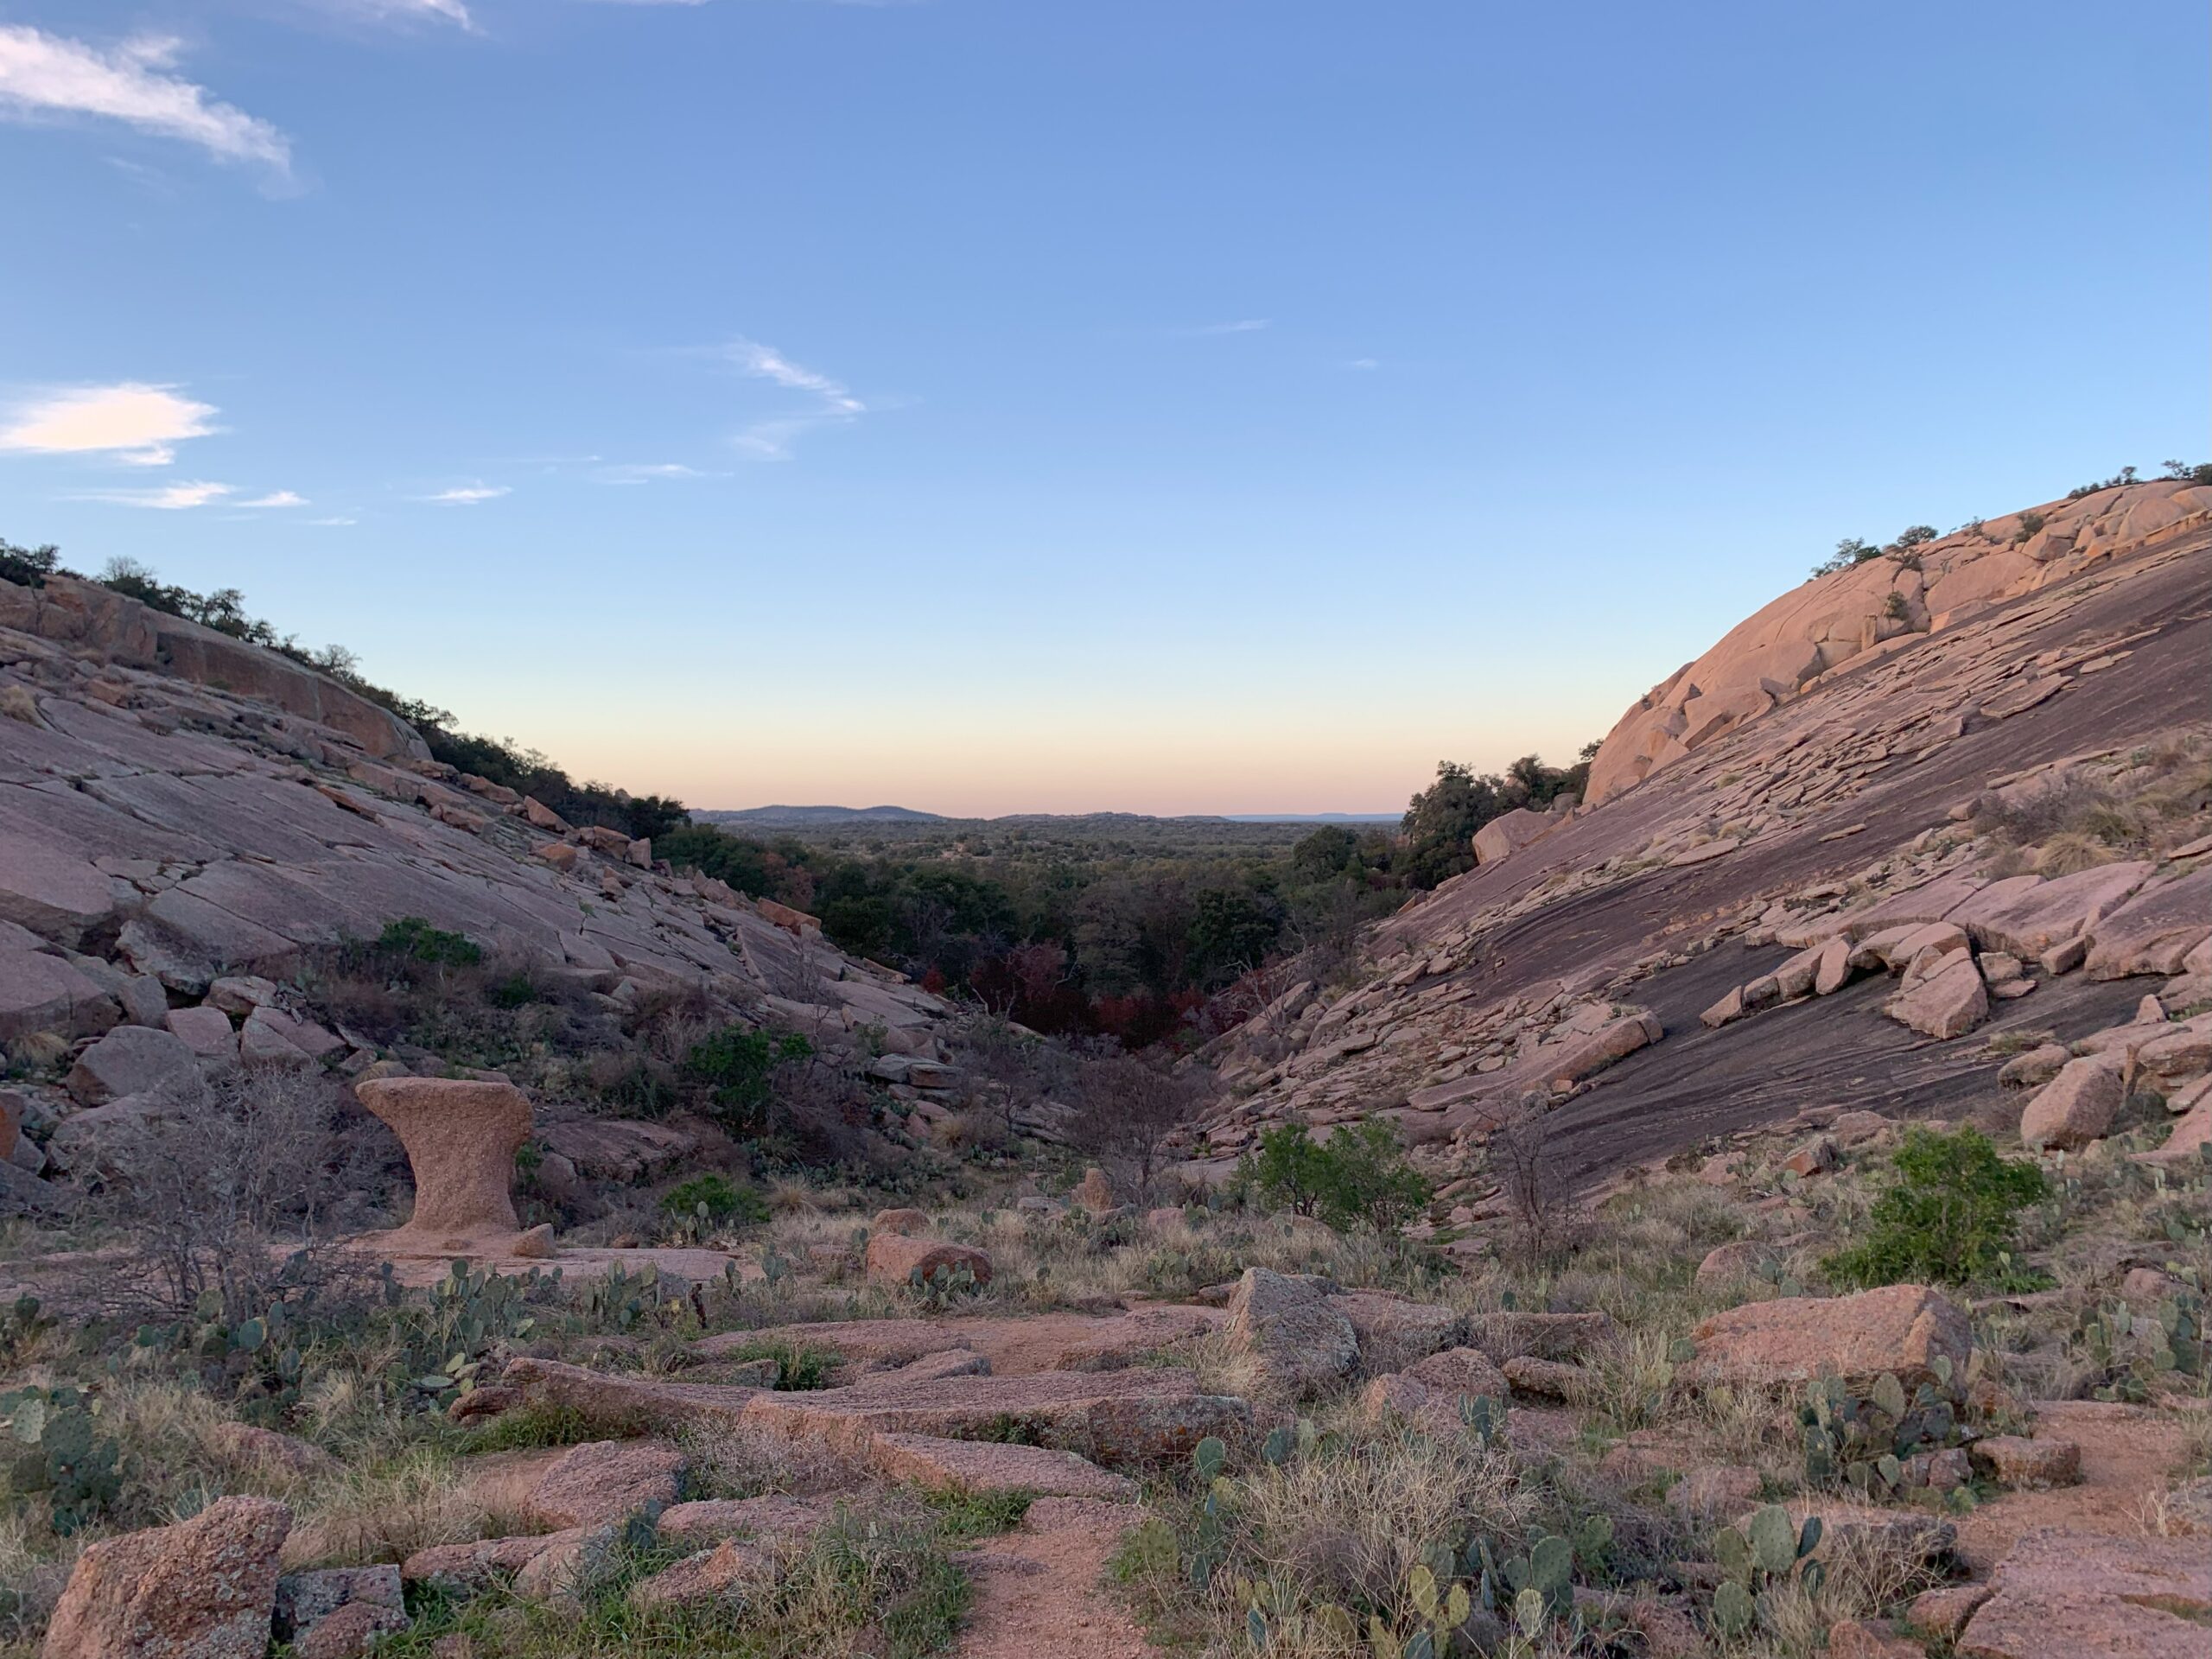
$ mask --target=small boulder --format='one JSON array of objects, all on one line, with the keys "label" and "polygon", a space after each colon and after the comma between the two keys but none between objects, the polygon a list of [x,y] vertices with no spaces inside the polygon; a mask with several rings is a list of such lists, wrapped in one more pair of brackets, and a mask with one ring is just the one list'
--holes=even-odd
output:
[{"label": "small boulder", "polygon": [[1847,939],[1840,937],[1830,940],[1821,946],[1816,963],[1812,988],[1816,995],[1828,995],[1841,988],[1849,980],[1853,972],[1851,962],[1852,948]]},{"label": "small boulder", "polygon": [[1834,1140],[1821,1135],[1802,1144],[1793,1149],[1782,1161],[1782,1168],[1802,1178],[1832,1171],[1840,1162],[1839,1150]]},{"label": "small boulder", "polygon": [[2031,1147],[2077,1150],[2107,1133],[2126,1097],[2120,1073],[2101,1056],[2088,1056],[2069,1061],[2028,1103],[2020,1125],[2021,1141]]},{"label": "small boulder", "polygon": [[280,1550],[292,1518],[286,1505],[269,1499],[226,1496],[184,1522],[126,1534],[91,1544],[80,1554],[50,1618],[41,1659],[263,1659],[270,1640]]},{"label": "small boulder", "polygon": [[1087,1168],[1081,1180],[1070,1194],[1071,1203],[1095,1216],[1103,1215],[1118,1207],[1111,1185],[1102,1168],[1093,1166]]},{"label": "small boulder", "polygon": [[1454,1347],[1430,1355],[1408,1368],[1404,1374],[1455,1402],[1459,1396],[1504,1399],[1510,1385],[1503,1371],[1480,1350],[1469,1347]]},{"label": "small boulder", "polygon": [[200,1058],[219,1061],[236,1059],[239,1053],[238,1038],[227,1014],[210,1004],[170,1009],[165,1015],[165,1026]]},{"label": "small boulder", "polygon": [[224,1013],[245,1018],[257,1008],[273,1004],[278,995],[277,988],[272,981],[258,976],[233,976],[216,978],[208,988],[206,1001]]},{"label": "small boulder", "polygon": [[2041,1439],[1999,1434],[1975,1440],[1969,1450],[1974,1466],[2002,1485],[2025,1490],[2037,1490],[2077,1484],[2081,1478],[2081,1449],[2075,1441],[2056,1439]]},{"label": "small boulder", "polygon": [[1701,1261],[1695,1273],[1695,1282],[1700,1289],[1714,1290],[1745,1282],[1757,1276],[1762,1268],[1779,1261],[1772,1246],[1758,1241],[1738,1241],[1713,1248]]},{"label": "small boulder", "polygon": [[1619,1325],[1605,1312],[1563,1313],[1503,1310],[1469,1316],[1469,1341],[1497,1363],[1521,1354],[1548,1360],[1571,1361],[1581,1358],[1596,1350],[1611,1345],[1619,1338]]},{"label": "small boulder", "polygon": [[2051,1079],[2073,1057],[2069,1049],[2061,1043],[2046,1043],[2013,1056],[1998,1072],[1999,1086],[2016,1088],[2037,1087]]},{"label": "small boulder", "polygon": [[1515,1395],[1573,1403],[1581,1400],[1587,1392],[1588,1373],[1579,1365],[1522,1355],[1507,1359],[1501,1369]]},{"label": "small boulder", "polygon": [[1454,1344],[1464,1327],[1464,1318],[1451,1307],[1420,1301],[1392,1291],[1364,1290],[1328,1294],[1327,1304],[1349,1319],[1357,1338],[1362,1363],[1370,1372],[1396,1371]]},{"label": "small boulder", "polygon": [[662,1509],[676,1501],[686,1460],[675,1446],[661,1441],[632,1440],[594,1442],[574,1446],[561,1455],[531,1486],[521,1507],[526,1517],[550,1529],[594,1526],[645,1510]]},{"label": "small boulder", "polygon": [[994,1271],[991,1257],[982,1249],[947,1241],[880,1231],[870,1235],[865,1254],[865,1270],[871,1282],[894,1287],[919,1284],[940,1272],[968,1268],[978,1285],[989,1283]]},{"label": "small boulder", "polygon": [[[327,1659],[347,1659],[362,1651],[374,1637],[407,1628],[401,1573],[397,1564],[387,1563],[362,1567],[330,1568],[285,1573],[277,1580],[271,1625],[276,1641],[294,1643],[296,1652],[308,1650],[307,1643]],[[324,1628],[335,1618],[335,1628]]]},{"label": "small boulder", "polygon": [[111,1030],[83,1052],[67,1076],[65,1086],[80,1103],[92,1107],[126,1096],[155,1092],[192,1076],[194,1065],[194,1052],[171,1031],[140,1026],[119,1026]]},{"label": "small boulder", "polygon": [[1359,1357],[1359,1342],[1351,1321],[1313,1286],[1265,1268],[1247,1268],[1227,1303],[1227,1338],[1232,1349],[1252,1356],[1274,1386],[1296,1395],[1309,1392],[1348,1373]]},{"label": "small boulder", "polygon": [[356,1599],[345,1603],[299,1634],[290,1646],[294,1659],[361,1659],[380,1637],[408,1630],[410,1621],[404,1608]]},{"label": "small boulder", "polygon": [[776,1560],[771,1550],[756,1544],[726,1539],[710,1549],[687,1557],[632,1585],[629,1593],[630,1605],[641,1611],[702,1607],[739,1595],[772,1573]]}]

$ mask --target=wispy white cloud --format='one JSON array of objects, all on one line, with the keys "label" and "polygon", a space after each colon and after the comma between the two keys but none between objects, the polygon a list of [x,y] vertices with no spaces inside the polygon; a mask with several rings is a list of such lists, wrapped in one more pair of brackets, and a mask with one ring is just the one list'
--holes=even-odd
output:
[{"label": "wispy white cloud", "polygon": [[19,24],[0,25],[0,111],[23,120],[83,115],[118,121],[145,132],[193,143],[225,161],[259,163],[289,177],[290,164],[289,143],[276,126],[214,98],[205,88],[168,73],[181,48],[172,37],[135,35],[109,50]]},{"label": "wispy white cloud", "polygon": [[435,20],[453,24],[469,33],[481,33],[463,0],[348,0],[351,10],[379,17]]},{"label": "wispy white cloud", "polygon": [[473,505],[511,494],[511,486],[476,483],[454,486],[416,499],[425,503],[454,505]]},{"label": "wispy white cloud", "polygon": [[1357,371],[1371,371],[1379,368],[1378,359],[1370,357],[1363,357],[1348,360],[1344,365],[1347,369]]},{"label": "wispy white cloud", "polygon": [[235,486],[210,481],[191,481],[156,487],[124,489],[86,493],[73,499],[124,505],[170,511],[189,510],[213,504],[235,493]]},{"label": "wispy white cloud", "polygon": [[868,405],[836,379],[793,361],[772,346],[740,336],[721,350],[721,355],[748,376],[806,396],[811,405],[804,413],[756,421],[732,440],[737,448],[764,459],[787,459],[796,439],[807,431],[826,425],[851,423],[868,411]]},{"label": "wispy white cloud", "polygon": [[635,485],[664,480],[699,479],[711,475],[698,469],[679,463],[625,463],[602,467],[592,474],[600,482],[615,485]]},{"label": "wispy white cloud", "polygon": [[0,429],[0,449],[37,454],[104,454],[130,465],[164,466],[174,461],[175,443],[210,434],[216,408],[181,395],[175,386],[126,382],[50,390],[18,404],[9,412],[7,426]]},{"label": "wispy white cloud", "polygon": [[1171,330],[1171,334],[1179,337],[1197,338],[1255,333],[1271,327],[1271,319],[1244,319]]},{"label": "wispy white cloud", "polygon": [[309,505],[307,499],[289,490],[277,490],[256,498],[233,504],[241,508],[291,508]]},{"label": "wispy white cloud", "polygon": [[306,521],[309,525],[318,527],[348,527],[358,524],[358,519],[345,516],[331,516],[315,518]]}]

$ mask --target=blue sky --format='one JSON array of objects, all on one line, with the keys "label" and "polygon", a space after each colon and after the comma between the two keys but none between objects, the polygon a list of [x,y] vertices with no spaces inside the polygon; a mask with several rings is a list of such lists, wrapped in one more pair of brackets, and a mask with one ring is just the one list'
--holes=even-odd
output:
[{"label": "blue sky", "polygon": [[303,642],[347,644],[372,677],[597,776],[708,806],[883,799],[946,811],[1392,810],[1447,756],[1493,766],[1532,748],[1560,760],[1845,537],[2004,512],[2126,464],[2207,454],[2208,23],[2202,5],[1506,6],[1343,3],[505,0],[0,0],[0,535],[59,543],[80,568],[125,555],[193,587],[232,586]]}]

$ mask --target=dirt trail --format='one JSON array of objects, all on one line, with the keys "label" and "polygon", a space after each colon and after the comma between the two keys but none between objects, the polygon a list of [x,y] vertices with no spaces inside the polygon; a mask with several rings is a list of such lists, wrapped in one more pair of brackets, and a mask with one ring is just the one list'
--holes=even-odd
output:
[{"label": "dirt trail", "polygon": [[2050,1527],[2122,1538],[2145,1535],[2158,1497],[2169,1490],[2173,1471],[2185,1459],[2190,1430],[2184,1421],[2141,1407],[2099,1402],[2037,1402],[2032,1439],[2072,1440],[2082,1448],[2082,1480],[2075,1485],[2044,1491],[2011,1491],[1957,1519],[1958,1552],[1975,1579],[1984,1580],[2024,1533]]},{"label": "dirt trail", "polygon": [[1019,1529],[961,1558],[976,1588],[976,1604],[956,1653],[963,1659],[1144,1659],[1152,1652],[1141,1629],[1102,1587],[1102,1577],[1124,1530],[1141,1518],[1132,1506],[1088,1500],[1044,1498],[1033,1503]]}]

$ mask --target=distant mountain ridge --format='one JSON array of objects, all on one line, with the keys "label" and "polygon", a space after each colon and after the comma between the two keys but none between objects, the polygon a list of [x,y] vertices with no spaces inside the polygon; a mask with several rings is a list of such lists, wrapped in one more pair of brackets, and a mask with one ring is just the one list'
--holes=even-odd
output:
[{"label": "distant mountain ridge", "polygon": [[690,815],[698,821],[715,825],[774,828],[844,825],[869,823],[995,823],[1015,826],[1025,823],[1344,823],[1397,822],[1398,815],[1325,812],[1308,814],[1184,814],[1166,816],[1113,811],[1068,814],[1018,813],[979,819],[963,819],[890,804],[856,808],[835,805],[772,805],[754,808],[699,810]]},{"label": "distant mountain ridge", "polygon": [[893,805],[854,808],[837,805],[792,805],[774,804],[749,809],[699,810],[691,815],[696,818],[710,823],[791,826],[874,822],[919,823],[944,821],[941,815]]}]

